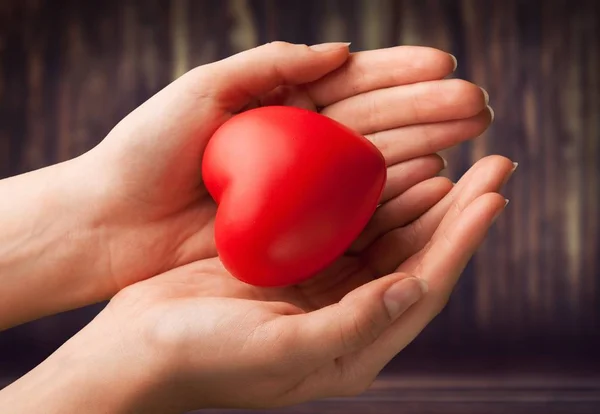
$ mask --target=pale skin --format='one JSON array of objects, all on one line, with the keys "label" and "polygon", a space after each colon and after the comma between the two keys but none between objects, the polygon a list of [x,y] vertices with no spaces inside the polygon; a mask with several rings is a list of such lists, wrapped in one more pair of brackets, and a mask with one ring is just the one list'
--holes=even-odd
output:
[{"label": "pale skin", "polygon": [[[455,62],[449,54],[430,48],[401,47],[350,54],[346,44],[326,44],[314,48],[275,42],[193,70],[162,90],[120,122],[96,148],[71,161],[0,181],[0,330],[50,314],[111,298],[109,305],[88,325],[39,366],[0,392],[1,411],[24,413],[44,405],[46,413],[85,412],[89,413],[174,412],[210,407],[277,407],[328,396],[351,395],[364,391],[390,359],[400,351],[442,310],[461,272],[507,201],[498,193],[515,168],[512,161],[496,155],[479,160],[455,185],[438,174],[445,164],[435,153],[482,134],[493,118],[486,93],[470,82],[445,78],[453,72]],[[212,235],[216,206],[205,189],[199,172],[203,149],[217,127],[240,110],[271,104],[295,105],[318,111],[366,135],[382,152],[388,165],[388,178],[380,206],[367,226],[345,255],[305,284],[286,288],[256,288],[235,280],[220,264]]]}]

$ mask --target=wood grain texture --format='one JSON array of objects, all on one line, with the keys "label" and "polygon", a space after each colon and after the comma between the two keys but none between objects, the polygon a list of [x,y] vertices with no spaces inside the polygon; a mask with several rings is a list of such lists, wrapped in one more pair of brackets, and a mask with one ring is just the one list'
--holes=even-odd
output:
[{"label": "wood grain texture", "polygon": [[[180,74],[194,67],[274,39],[310,44],[328,41],[351,41],[353,51],[403,44],[425,45],[441,48],[456,55],[460,63],[456,74],[488,89],[497,118],[491,129],[475,141],[446,151],[450,176],[457,177],[482,156],[497,152],[521,163],[505,193],[512,202],[467,270],[445,312],[396,360],[391,369],[401,370],[417,361],[444,361],[466,356],[510,364],[513,356],[545,355],[548,364],[573,359],[598,367],[596,352],[600,338],[600,2],[580,0],[461,0],[215,0],[81,1],[3,0],[0,4],[0,177],[5,177],[71,158],[93,147],[125,115]],[[20,373],[50,352],[94,313],[86,310],[43,320],[0,335],[0,365]]]}]

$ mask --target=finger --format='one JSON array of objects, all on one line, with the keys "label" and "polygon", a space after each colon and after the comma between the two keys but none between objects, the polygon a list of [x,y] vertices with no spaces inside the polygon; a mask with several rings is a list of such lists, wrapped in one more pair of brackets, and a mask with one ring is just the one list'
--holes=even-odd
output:
[{"label": "finger", "polygon": [[399,46],[390,48],[353,53],[345,64],[338,69],[308,86],[307,91],[317,106],[325,106],[361,93],[384,88],[444,78],[454,71],[456,64],[453,56],[445,52],[433,48],[409,46]]},{"label": "finger", "polygon": [[385,234],[373,243],[365,252],[365,259],[377,274],[383,275],[393,272],[398,266],[425,246],[429,241],[448,213],[446,223],[450,223],[468,204],[478,197],[486,193],[499,191],[514,171],[514,165],[509,159],[499,156],[488,156],[479,161],[467,172],[444,198],[432,208],[409,225],[405,227],[393,230]]},{"label": "finger", "polygon": [[407,346],[444,307],[457,280],[467,263],[481,243],[497,215],[502,212],[505,206],[505,199],[500,194],[488,193],[477,198],[457,217],[452,226],[444,231],[444,237],[440,237],[423,256],[409,264],[403,265],[402,268],[417,272],[418,276],[428,282],[429,289],[426,295],[405,313],[371,345],[352,355],[342,358],[341,365],[350,371],[355,370],[356,375],[373,375],[378,372],[399,352]]},{"label": "finger", "polygon": [[405,226],[419,217],[431,208],[443,198],[453,188],[453,183],[448,179],[444,177],[435,177],[417,184],[398,196],[392,199],[379,207],[365,229],[351,247],[350,252],[361,252],[382,235],[396,228]]},{"label": "finger", "polygon": [[286,331],[293,332],[294,342],[298,345],[298,349],[311,349],[313,355],[317,355],[325,360],[332,360],[342,355],[355,351],[372,343],[383,332],[407,309],[421,298],[426,288],[421,280],[402,274],[396,274],[367,283],[349,293],[338,303],[304,314],[287,316],[283,322],[286,326]]},{"label": "finger", "polygon": [[[477,172],[470,177],[468,182],[462,184],[459,192],[454,197],[450,193],[440,204],[433,207],[426,218],[424,217],[421,229],[426,228],[430,231],[434,232],[432,239],[434,240],[446,231],[447,227],[451,225],[465,208],[478,197],[483,194],[491,192],[499,192],[514,172],[518,164],[514,163],[507,158],[499,156],[492,156],[485,158],[487,163],[477,170]],[[425,220],[430,220],[429,224]]]},{"label": "finger", "polygon": [[432,154],[421,157],[412,159],[399,163],[388,168],[386,182],[380,201],[382,203],[387,201],[395,197],[417,184],[427,179],[434,177],[446,167],[446,162],[443,158],[436,154]]},{"label": "finger", "polygon": [[365,136],[382,152],[388,164],[393,164],[401,161],[439,152],[482,134],[493,120],[489,106],[475,116],[470,118],[433,123],[413,125],[374,133]]},{"label": "finger", "polygon": [[200,78],[203,89],[203,94],[210,97],[223,108],[232,112],[236,112],[255,98],[281,85],[296,85],[314,81],[341,66],[349,56],[348,44],[342,43],[331,43],[309,47],[305,45],[299,45],[282,42],[273,42],[256,48],[245,51],[220,61],[200,67],[195,75]]},{"label": "finger", "polygon": [[473,117],[483,110],[487,104],[486,96],[481,88],[469,82],[458,79],[449,79],[419,83],[377,90],[354,96],[326,107],[320,112],[364,135],[379,131],[394,129],[408,125],[439,122]]},{"label": "finger", "polygon": [[[483,240],[488,229],[496,218],[504,209],[508,202],[503,196],[497,193],[488,193],[478,197],[458,212],[451,210],[444,218],[442,223],[435,232],[429,243],[419,252],[403,263],[398,269],[410,269],[437,286],[436,290],[449,294],[458,279],[458,277],[477,248]],[[455,269],[454,272],[439,273],[444,269]],[[466,247],[462,247],[463,243]]]}]

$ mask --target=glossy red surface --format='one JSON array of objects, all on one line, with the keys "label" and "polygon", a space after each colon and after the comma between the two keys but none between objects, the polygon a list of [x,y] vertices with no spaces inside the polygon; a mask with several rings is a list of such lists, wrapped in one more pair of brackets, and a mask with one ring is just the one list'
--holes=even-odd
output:
[{"label": "glossy red surface", "polygon": [[377,206],[386,178],[385,160],[377,148],[367,139],[336,122],[317,113],[297,108],[272,106],[251,110],[235,116],[220,127],[211,139],[204,154],[202,172],[207,189],[219,205],[215,225],[215,241],[223,264],[238,279],[257,286],[281,286],[295,284],[307,279],[330,264],[345,251],[365,226]]}]

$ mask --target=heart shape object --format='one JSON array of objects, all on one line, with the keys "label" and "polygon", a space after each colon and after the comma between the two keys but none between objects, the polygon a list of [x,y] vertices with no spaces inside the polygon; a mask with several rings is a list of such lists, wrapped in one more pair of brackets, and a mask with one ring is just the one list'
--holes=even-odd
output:
[{"label": "heart shape object", "polygon": [[367,139],[337,122],[315,112],[292,107],[268,106],[244,112],[233,117],[222,125],[211,138],[203,156],[202,175],[207,189],[218,205],[215,226],[215,242],[222,263],[236,278],[252,285],[268,287],[293,285],[308,279],[337,259],[352,243],[363,229],[376,209],[386,178],[386,163],[380,151]]}]

